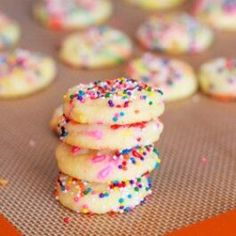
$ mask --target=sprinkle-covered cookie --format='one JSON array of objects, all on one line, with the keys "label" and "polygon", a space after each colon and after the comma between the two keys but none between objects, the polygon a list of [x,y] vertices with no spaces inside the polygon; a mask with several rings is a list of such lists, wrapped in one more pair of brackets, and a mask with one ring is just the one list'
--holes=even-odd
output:
[{"label": "sprinkle-covered cookie", "polygon": [[132,44],[129,38],[125,34],[118,30],[108,26],[101,26],[97,27],[93,27],[83,32],[78,32],[73,34],[66,37],[62,44],[59,54],[60,59],[67,64],[74,67],[90,68],[91,69],[98,68],[102,68],[119,64],[123,63],[131,54],[132,50]]},{"label": "sprinkle-covered cookie", "polygon": [[218,58],[210,61],[202,65],[200,69],[200,74],[199,76],[200,84],[202,91],[209,95],[213,96],[213,97],[225,100],[236,100],[236,59],[224,58]]},{"label": "sprinkle-covered cookie", "polygon": [[144,175],[144,176],[126,181],[114,181],[109,184],[102,183],[98,184],[88,182],[76,179],[63,174],[60,174],[57,181],[55,195],[61,204],[70,209],[84,214],[91,213],[101,214],[109,212],[117,212],[121,213],[130,211],[136,206],[143,202],[146,196],[148,196],[151,192],[151,180],[148,173]]},{"label": "sprinkle-covered cookie", "polygon": [[160,88],[164,93],[163,97],[165,101],[169,101],[181,99],[185,98],[193,94],[197,89],[197,80],[195,76],[194,72],[191,66],[184,62],[176,59],[170,59],[159,57],[149,53],[145,53],[141,58],[138,58],[130,62],[127,68],[127,75],[134,79],[142,81],[152,86]]},{"label": "sprinkle-covered cookie", "polygon": [[53,113],[52,117],[49,124],[52,131],[57,132],[58,127],[58,123],[63,115],[63,106],[61,105],[58,107],[57,107]]},{"label": "sprinkle-covered cookie", "polygon": [[56,157],[58,166],[60,171],[66,174],[75,178],[80,179],[91,182],[102,183],[106,183],[114,180],[119,181],[129,180],[133,178],[136,178],[159,167],[160,163],[159,153],[153,145],[139,146],[133,148],[129,148],[118,151],[104,150],[95,151],[87,149],[82,149],[75,146],[71,146],[61,143],[56,150]]},{"label": "sprinkle-covered cookie", "polygon": [[193,10],[193,13],[200,19],[204,22],[209,24],[214,27],[219,29],[232,30],[236,30],[236,0],[197,0]]},{"label": "sprinkle-covered cookie", "polygon": [[208,28],[200,23],[194,18],[186,13],[181,14],[152,16],[145,22],[140,26],[137,32],[137,38],[141,45],[148,49],[153,50],[167,52],[176,54],[185,53],[198,53],[203,51],[210,46],[213,40],[213,32]]},{"label": "sprinkle-covered cookie", "polygon": [[88,149],[93,149],[97,150],[106,149],[115,150],[140,146],[148,145],[157,141],[158,141],[159,137],[163,130],[163,125],[158,119],[147,122],[134,123],[125,125],[121,125],[113,124],[115,125],[99,124],[80,124],[67,119],[64,115],[59,123],[59,134],[62,141],[70,145],[77,146],[81,148]]},{"label": "sprinkle-covered cookie", "polygon": [[157,9],[165,9],[174,7],[179,5],[185,1],[186,0],[126,0],[133,4],[143,8],[146,9],[152,10]]},{"label": "sprinkle-covered cookie", "polygon": [[36,2],[33,9],[35,18],[44,26],[51,29],[64,30],[78,29],[85,28],[89,26],[96,25],[102,23],[110,17],[112,10],[112,6],[109,0],[41,0]]},{"label": "sprinkle-covered cookie", "polygon": [[0,13],[0,50],[6,49],[11,47],[16,44],[19,39],[20,35],[20,29],[17,23],[11,19],[9,18],[1,12]]},{"label": "sprinkle-covered cookie", "polygon": [[158,117],[164,112],[164,105],[162,99],[162,92],[157,88],[153,88],[141,81],[125,78],[118,78],[118,79],[103,81],[99,81],[87,84],[80,84],[68,90],[68,91],[64,97],[64,110],[65,116],[79,123],[86,124],[129,124],[149,121]]},{"label": "sprinkle-covered cookie", "polygon": [[54,61],[50,58],[40,53],[35,53],[22,49],[18,49],[10,53],[4,53],[0,54],[0,98],[7,98],[23,96],[33,93],[44,88],[50,84],[55,77],[56,67]]}]

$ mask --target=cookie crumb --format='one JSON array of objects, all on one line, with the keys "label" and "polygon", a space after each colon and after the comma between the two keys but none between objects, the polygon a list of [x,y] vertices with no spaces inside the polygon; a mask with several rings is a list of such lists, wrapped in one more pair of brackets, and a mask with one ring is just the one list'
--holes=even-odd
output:
[{"label": "cookie crumb", "polygon": [[8,184],[8,180],[1,178],[0,179],[0,187],[3,187],[7,185]]}]

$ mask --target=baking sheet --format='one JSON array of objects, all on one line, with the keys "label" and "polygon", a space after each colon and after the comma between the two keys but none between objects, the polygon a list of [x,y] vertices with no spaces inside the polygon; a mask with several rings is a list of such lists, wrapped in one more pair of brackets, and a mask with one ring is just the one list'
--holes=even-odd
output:
[{"label": "baking sheet", "polygon": [[[0,101],[0,176],[10,181],[7,186],[0,188],[0,211],[26,235],[90,235],[162,235],[173,230],[226,211],[236,207],[236,103],[223,103],[210,99],[199,93],[188,100],[168,104],[162,120],[166,126],[158,146],[162,159],[161,167],[153,176],[154,184],[152,196],[148,199],[145,205],[137,207],[133,212],[121,215],[84,216],[76,214],[66,209],[56,202],[53,196],[54,183],[58,172],[54,156],[54,151],[58,141],[48,127],[48,123],[53,111],[62,101],[62,96],[68,88],[80,82],[87,82],[121,76],[125,65],[103,70],[90,71],[82,70],[75,70],[58,63],[58,75],[56,81],[48,88],[30,97],[9,101]],[[18,21],[22,28],[22,38],[19,46],[33,50],[47,53],[57,58],[57,49],[61,39],[67,34],[60,32],[52,32],[42,28],[32,19],[31,10],[32,0],[0,0],[0,8]],[[114,14],[112,18],[108,23],[121,29],[134,39],[136,29],[149,13],[127,4],[123,1],[116,0]],[[201,62],[217,56],[235,56],[236,46],[236,33],[227,33],[217,32],[217,37],[211,49],[200,55],[185,56],[179,57],[188,61],[197,69]],[[134,57],[142,54],[143,49],[135,46]],[[190,9],[191,0],[179,10]],[[70,223],[64,224],[65,216],[69,219]]]}]

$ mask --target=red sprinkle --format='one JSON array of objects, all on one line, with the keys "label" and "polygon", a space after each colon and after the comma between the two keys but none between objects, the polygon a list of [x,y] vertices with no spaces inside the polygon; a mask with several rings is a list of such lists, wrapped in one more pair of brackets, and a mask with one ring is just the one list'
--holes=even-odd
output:
[{"label": "red sprinkle", "polygon": [[67,217],[66,216],[63,220],[65,224],[66,223],[67,224],[71,222],[71,218]]},{"label": "red sprinkle", "polygon": [[132,127],[137,128],[141,128],[141,129],[145,128],[147,122],[140,122],[138,123],[128,124],[122,125],[116,124],[109,126],[113,129],[124,128],[130,128]]}]

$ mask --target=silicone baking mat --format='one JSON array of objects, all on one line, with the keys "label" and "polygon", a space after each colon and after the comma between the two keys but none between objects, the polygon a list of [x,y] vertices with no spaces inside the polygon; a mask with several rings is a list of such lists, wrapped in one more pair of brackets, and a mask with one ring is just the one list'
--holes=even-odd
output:
[{"label": "silicone baking mat", "polygon": [[[26,235],[68,235],[117,235],[162,235],[173,230],[226,211],[236,207],[236,103],[223,103],[210,99],[199,93],[193,97],[183,101],[167,104],[166,112],[162,119],[165,125],[165,130],[158,145],[162,158],[161,168],[153,176],[154,184],[152,196],[148,199],[145,205],[138,207],[130,213],[121,215],[84,216],[75,214],[64,208],[54,199],[53,192],[57,171],[54,153],[58,140],[49,129],[48,123],[54,108],[62,102],[62,96],[67,89],[77,83],[122,76],[125,65],[110,69],[91,71],[70,69],[58,62],[58,75],[56,81],[44,91],[27,98],[0,102],[0,176],[8,180],[8,184],[0,189],[0,211]],[[32,0],[0,0],[0,8],[20,22],[22,29],[22,39],[19,46],[26,48],[50,54],[56,58],[58,46],[65,33],[53,32],[43,29],[32,18],[31,12]],[[114,14],[109,23],[126,32],[135,40],[135,32],[139,23],[143,21],[149,13],[129,5],[123,1],[115,0],[114,5]],[[201,63],[216,56],[235,56],[236,46],[236,34],[218,32],[214,46],[206,53],[199,55],[180,57],[190,62],[197,68]],[[134,56],[140,55],[143,50],[136,45]],[[190,10],[190,1],[183,7]],[[64,224],[64,218],[70,222]]]}]

